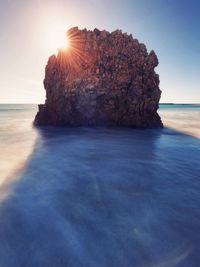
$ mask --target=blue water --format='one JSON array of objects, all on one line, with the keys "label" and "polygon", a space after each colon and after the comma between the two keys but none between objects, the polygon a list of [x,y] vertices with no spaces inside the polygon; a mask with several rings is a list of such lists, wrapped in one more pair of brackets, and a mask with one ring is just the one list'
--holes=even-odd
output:
[{"label": "blue water", "polygon": [[184,109],[188,110],[192,110],[194,111],[196,110],[200,110],[200,104],[161,104],[159,105],[160,109],[160,110],[167,109],[175,109],[181,111],[186,110]]},{"label": "blue water", "polygon": [[200,138],[194,137],[199,130],[198,125],[192,128],[195,134],[185,134],[179,126],[186,121],[188,126],[187,130],[191,130],[190,124],[194,125],[200,107],[192,107],[192,111],[185,107],[161,107],[160,112],[164,118],[164,123],[174,122],[170,126],[160,130],[111,129],[93,128],[49,128],[34,129],[31,124],[36,110],[36,106],[0,106],[0,160],[1,164],[0,209],[0,266],[5,267],[110,267],[198,267],[200,260],[200,164]]}]

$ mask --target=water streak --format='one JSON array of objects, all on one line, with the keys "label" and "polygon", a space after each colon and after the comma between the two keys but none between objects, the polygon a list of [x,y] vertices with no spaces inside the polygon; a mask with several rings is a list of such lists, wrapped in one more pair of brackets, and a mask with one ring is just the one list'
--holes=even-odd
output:
[{"label": "water streak", "polygon": [[[74,129],[70,128],[45,128],[38,130],[32,128],[30,124],[35,108],[29,110],[25,109],[18,111],[3,111],[6,117],[1,117],[1,127],[5,127],[1,132],[1,160],[6,155],[9,162],[11,152],[22,159],[25,164],[22,170],[13,178],[12,183],[1,185],[0,190],[1,201],[0,210],[0,267],[20,267],[24,266],[33,267],[62,267],[66,266],[75,267],[161,267],[197,267],[200,261],[200,235],[199,231],[200,223],[200,189],[199,178],[200,140],[166,128],[161,130],[152,130],[85,128]],[[28,160],[21,151],[30,148]],[[13,170],[17,164],[17,160],[8,167]],[[12,147],[16,143],[15,150],[3,145]]]}]

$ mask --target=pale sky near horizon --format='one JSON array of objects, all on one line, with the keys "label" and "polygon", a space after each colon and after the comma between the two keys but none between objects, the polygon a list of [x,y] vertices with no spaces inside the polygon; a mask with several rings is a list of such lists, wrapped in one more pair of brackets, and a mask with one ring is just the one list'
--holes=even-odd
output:
[{"label": "pale sky near horizon", "polygon": [[43,87],[44,69],[49,56],[53,52],[51,42],[49,37],[56,31],[63,32],[63,37],[68,28],[75,26],[82,28],[92,29],[96,28],[112,31],[118,28],[123,30],[123,32],[132,33],[135,38],[146,44],[148,51],[153,49],[156,53],[159,59],[160,64],[155,70],[160,76],[162,95],[161,102],[190,103],[200,103],[200,1],[196,0],[187,1],[183,0],[103,0],[17,0],[0,0],[0,56],[1,60],[0,65],[0,103],[43,103],[45,98],[45,91]]}]

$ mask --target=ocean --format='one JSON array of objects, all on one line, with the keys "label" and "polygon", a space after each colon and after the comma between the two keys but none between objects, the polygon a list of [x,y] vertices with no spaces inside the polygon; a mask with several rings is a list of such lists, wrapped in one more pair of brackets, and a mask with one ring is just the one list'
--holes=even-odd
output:
[{"label": "ocean", "polygon": [[11,105],[0,105],[0,267],[113,267],[198,267],[200,260],[200,127],[200,105],[160,105],[159,113],[165,126],[163,129],[151,129],[89,128],[85,127],[77,128],[57,128],[49,127],[33,128],[32,122],[37,111],[37,105]]}]

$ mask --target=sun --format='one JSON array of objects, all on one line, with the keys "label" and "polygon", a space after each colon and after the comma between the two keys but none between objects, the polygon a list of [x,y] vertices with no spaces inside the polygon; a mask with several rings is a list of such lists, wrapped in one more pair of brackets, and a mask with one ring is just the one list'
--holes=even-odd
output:
[{"label": "sun", "polygon": [[57,54],[58,50],[61,49],[69,49],[70,45],[70,41],[68,35],[67,37],[66,31],[60,28],[59,28],[53,27],[55,28],[49,29],[47,36],[47,42],[48,50],[49,54]]}]

